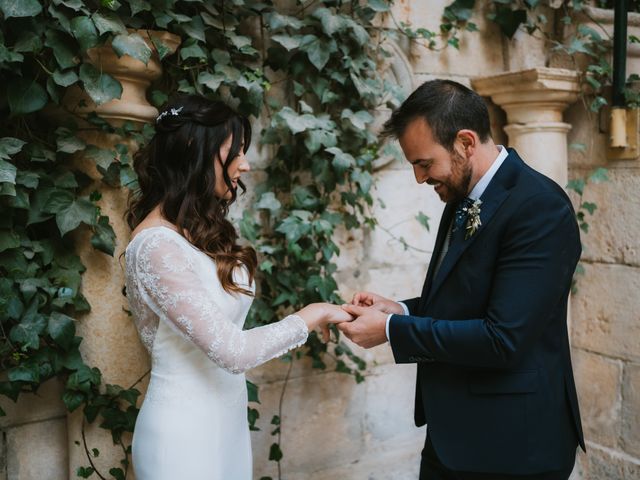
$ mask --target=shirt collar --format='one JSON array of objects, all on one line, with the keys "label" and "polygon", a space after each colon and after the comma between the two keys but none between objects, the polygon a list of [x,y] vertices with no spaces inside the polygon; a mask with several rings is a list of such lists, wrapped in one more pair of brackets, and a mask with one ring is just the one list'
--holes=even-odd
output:
[{"label": "shirt collar", "polygon": [[493,162],[491,166],[474,187],[468,196],[471,200],[475,200],[479,199],[486,189],[492,179],[508,155],[507,149],[501,145],[497,145],[499,152],[498,156]]}]

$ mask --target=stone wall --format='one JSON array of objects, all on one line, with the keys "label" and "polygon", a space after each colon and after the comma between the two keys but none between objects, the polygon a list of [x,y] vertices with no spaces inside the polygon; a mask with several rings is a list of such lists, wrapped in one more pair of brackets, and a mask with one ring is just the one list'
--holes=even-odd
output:
[{"label": "stone wall", "polygon": [[[609,167],[611,181],[586,188],[585,199],[599,204],[588,235],[583,235],[586,274],[579,280],[577,294],[573,297],[572,326],[573,355],[589,455],[580,454],[574,480],[613,480],[640,478],[640,322],[636,308],[639,287],[640,169],[637,160],[609,163],[605,157],[606,134],[599,133],[597,117],[585,115],[584,106],[577,102],[564,113],[564,122],[573,125],[567,142],[587,144],[586,152],[570,150],[569,177],[582,177],[597,166]],[[330,363],[326,371],[313,370],[306,359],[296,360],[292,365],[276,359],[246,375],[260,386],[260,431],[252,433],[255,479],[267,474],[277,479],[276,464],[267,460],[272,441],[270,420],[282,402],[283,479],[416,479],[425,430],[413,426],[415,365],[395,365],[388,345],[366,351],[353,347],[368,363],[365,382],[357,385],[351,377],[333,372]],[[341,233],[338,279],[342,296],[348,300],[357,289],[368,289],[398,299],[419,295],[428,265],[443,205],[429,186],[416,184],[411,170],[403,161],[381,161],[377,173],[375,214],[381,226],[374,231]],[[78,465],[85,464],[78,449],[78,418],[67,415],[59,400],[60,386],[53,381],[44,386],[39,397],[24,397],[17,406],[0,398],[8,416],[0,421],[0,480],[57,480],[73,476]],[[416,43],[401,42],[389,72],[407,91],[431,77],[450,78],[471,86],[473,78],[548,66],[551,60],[543,44],[520,32],[510,42],[503,39],[496,26],[484,20],[484,11],[478,10],[475,20],[481,32],[461,34],[461,48],[435,53]],[[105,322],[96,316],[86,320],[84,331],[89,352],[101,366],[108,382],[124,383],[137,378],[149,362],[123,312]],[[447,0],[420,2],[398,0],[394,9],[395,21],[437,30]],[[90,270],[97,270],[87,290],[99,293],[109,284],[115,293],[114,281],[100,277],[100,271],[120,271],[115,259],[107,268],[101,253],[82,252]],[[248,190],[261,180],[269,153],[255,143],[250,157],[253,167]],[[499,106],[491,104],[492,126],[497,143],[508,144],[503,128],[509,119]],[[101,300],[101,312],[121,312],[122,298],[115,294]],[[419,211],[430,217],[430,231],[426,231],[415,218]],[[128,346],[127,368],[116,358],[124,343]],[[249,193],[232,213],[237,217],[251,197]],[[119,199],[113,198],[105,208],[123,209]],[[413,247],[405,250],[398,240],[401,236]],[[117,254],[125,247],[125,237],[120,237]],[[97,442],[108,443],[108,436]]]}]

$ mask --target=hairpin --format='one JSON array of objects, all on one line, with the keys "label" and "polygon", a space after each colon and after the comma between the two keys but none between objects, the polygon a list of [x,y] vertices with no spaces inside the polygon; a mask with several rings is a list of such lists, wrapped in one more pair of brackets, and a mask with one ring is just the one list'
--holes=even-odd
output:
[{"label": "hairpin", "polygon": [[180,115],[179,114],[183,109],[182,105],[181,107],[177,108],[171,108],[170,110],[166,110],[159,114],[157,118],[156,117],[156,122],[158,122],[164,117],[168,115],[176,116]]}]

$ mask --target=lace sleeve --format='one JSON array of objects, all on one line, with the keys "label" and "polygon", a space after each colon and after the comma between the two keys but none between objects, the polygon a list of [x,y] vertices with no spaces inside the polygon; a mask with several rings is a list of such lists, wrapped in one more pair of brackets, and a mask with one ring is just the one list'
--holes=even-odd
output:
[{"label": "lace sleeve", "polygon": [[141,288],[149,305],[161,319],[171,323],[220,367],[232,373],[240,373],[281,355],[305,342],[308,335],[306,324],[299,316],[291,315],[278,322],[244,331],[230,320],[221,307],[224,302],[223,296],[228,294],[222,290],[216,275],[209,285],[203,283],[197,272],[197,262],[203,261],[200,255],[175,234],[167,232],[148,236],[142,240],[136,259],[136,269]]}]

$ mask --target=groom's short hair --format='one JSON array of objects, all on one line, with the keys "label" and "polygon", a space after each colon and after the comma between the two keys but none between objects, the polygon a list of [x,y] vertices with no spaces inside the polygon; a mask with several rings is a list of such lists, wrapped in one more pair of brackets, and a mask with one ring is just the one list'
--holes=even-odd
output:
[{"label": "groom's short hair", "polygon": [[489,116],[487,107],[483,99],[474,91],[459,83],[449,80],[436,79],[424,83],[413,92],[392,115],[385,123],[381,136],[399,138],[404,132],[408,124],[413,120],[419,117],[424,118],[431,129],[436,141],[451,152],[458,130],[467,129],[475,131],[483,143],[491,137]]}]

